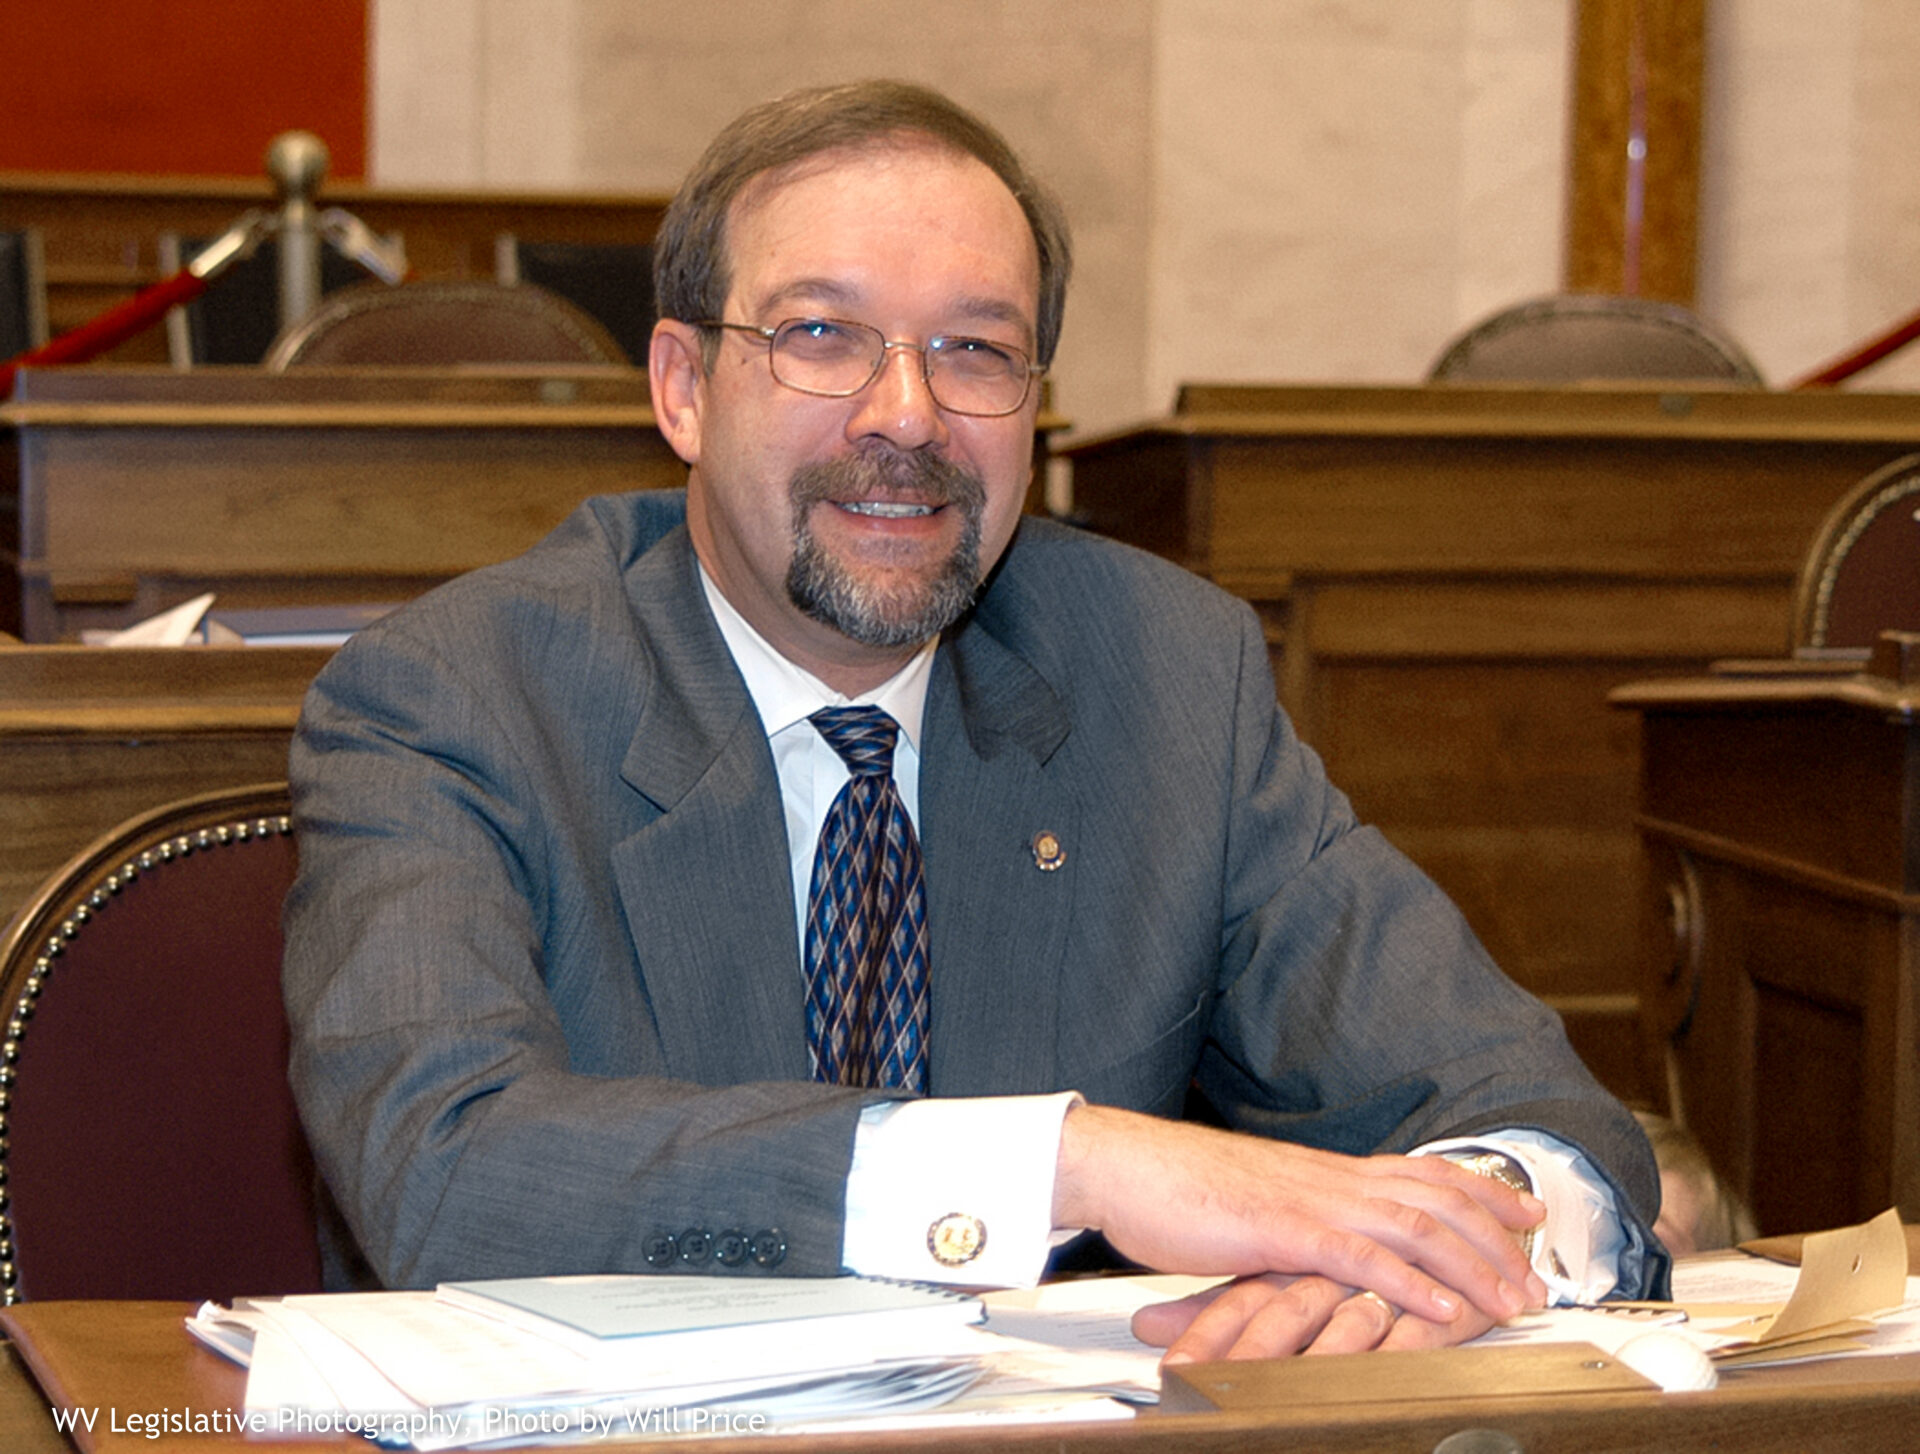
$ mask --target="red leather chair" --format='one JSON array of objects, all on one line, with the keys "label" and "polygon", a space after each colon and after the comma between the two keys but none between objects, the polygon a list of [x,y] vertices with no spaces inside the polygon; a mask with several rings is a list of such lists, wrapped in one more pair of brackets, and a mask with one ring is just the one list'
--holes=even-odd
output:
[{"label": "red leather chair", "polygon": [[284,782],[200,795],[141,815],[102,837],[51,878],[0,937],[0,1004],[7,1016],[0,1065],[0,1292],[5,1301],[87,1298],[194,1300],[319,1289],[313,1170],[286,1078],[287,1036],[279,989],[280,909],[297,864]]}]

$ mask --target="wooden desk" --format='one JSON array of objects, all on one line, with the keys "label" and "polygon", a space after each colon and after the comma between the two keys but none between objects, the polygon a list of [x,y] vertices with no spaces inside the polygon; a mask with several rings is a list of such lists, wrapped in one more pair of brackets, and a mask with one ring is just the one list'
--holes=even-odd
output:
[{"label": "wooden desk", "polygon": [[207,589],[232,606],[406,598],[468,569],[506,558],[536,542],[588,494],[681,485],[685,470],[654,428],[644,373],[625,369],[505,372],[487,370],[315,370],[273,374],[251,369],[53,369],[24,371],[0,420],[18,484],[11,493],[0,473],[0,627],[31,641],[71,640],[84,627],[125,625]]},{"label": "wooden desk", "polygon": [[288,744],[306,686],[331,653],[319,648],[241,648],[119,649],[0,645],[0,926],[5,924],[46,877],[97,836],[137,813],[203,790],[285,778]]},{"label": "wooden desk", "polygon": [[1886,638],[1870,672],[1852,676],[1732,675],[1628,685],[1611,698],[1639,715],[1642,769],[1637,825],[1645,853],[1641,885],[1642,985],[1651,1055],[1665,1060],[1678,1111],[1731,1183],[1746,1196],[1764,1230],[1850,1224],[1896,1203],[1908,1220],[1920,1219],[1920,654],[1920,637]]},{"label": "wooden desk", "polygon": [[1699,672],[1714,658],[1784,651],[1795,572],[1827,507],[1864,474],[1920,446],[1920,396],[1490,387],[1292,388],[1189,386],[1177,415],[1070,445],[1076,509],[1091,527],[1172,556],[1252,602],[1266,623],[1283,702],[1360,810],[1441,882],[1509,973],[1560,1008],[1588,1062],[1622,1095],[1653,1094],[1639,1051],[1633,945],[1635,734],[1604,702],[1610,688],[1646,675]]},{"label": "wooden desk", "polygon": [[[1123,1450],[1250,1454],[1267,1450],[1425,1451],[1464,1428],[1494,1428],[1508,1433],[1530,1450],[1739,1450],[1759,1454],[1908,1448],[1920,1409],[1920,1356],[1909,1355],[1730,1374],[1716,1391],[1676,1395],[1647,1392],[1465,1398],[1395,1403],[1385,1389],[1361,1403],[1144,1416],[1132,1422],[782,1437],[662,1440],[599,1446],[735,1454],[772,1447],[798,1454],[1019,1451],[1023,1454],[1095,1454]],[[189,1341],[179,1322],[191,1309],[182,1303],[26,1303],[0,1311],[0,1326],[13,1333],[49,1400],[100,1409],[98,1432],[78,1445],[92,1454],[133,1454],[156,1446],[139,1433],[106,1434],[110,1408],[126,1416],[161,1411],[222,1412],[242,1407],[244,1373]],[[43,1413],[28,1426],[7,1429],[8,1448],[26,1454],[63,1454],[69,1447]],[[212,1454],[259,1445],[213,1435],[171,1434],[157,1445],[168,1454]],[[34,1406],[31,1382],[19,1365],[0,1356],[0,1410]],[[368,1447],[344,1436],[330,1440],[273,1440],[267,1447],[294,1454]],[[1335,1371],[1334,1359],[1314,1371]]]},{"label": "wooden desk", "polygon": [[[82,628],[126,625],[209,589],[228,607],[408,598],[459,573],[515,555],[535,543],[590,494],[682,486],[686,470],[654,426],[645,372],[626,369],[313,369],[274,374],[254,369],[73,368],[22,371],[11,404],[0,403],[0,629],[39,643],[76,638]],[[1065,423],[1049,412],[1040,418],[1028,509],[1042,508],[1047,436]]]}]

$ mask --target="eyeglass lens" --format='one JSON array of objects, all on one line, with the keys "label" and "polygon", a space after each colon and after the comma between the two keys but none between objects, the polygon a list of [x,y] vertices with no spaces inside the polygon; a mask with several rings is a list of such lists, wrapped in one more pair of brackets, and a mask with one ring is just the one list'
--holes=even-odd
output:
[{"label": "eyeglass lens", "polygon": [[799,319],[780,323],[770,341],[772,367],[778,381],[799,391],[841,397],[859,392],[880,372],[890,347],[911,348],[922,354],[925,378],[937,403],[954,412],[992,416],[1013,412],[1025,401],[1032,375],[1025,355],[1009,346],[970,337],[935,337],[923,346],[889,343],[877,329],[839,320]]}]

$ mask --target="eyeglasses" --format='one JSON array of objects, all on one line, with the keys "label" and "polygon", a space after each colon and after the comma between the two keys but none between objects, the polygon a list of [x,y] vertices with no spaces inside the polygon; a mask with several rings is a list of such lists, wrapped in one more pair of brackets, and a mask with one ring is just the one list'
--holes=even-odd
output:
[{"label": "eyeglasses", "polygon": [[918,351],[926,386],[938,406],[953,413],[991,418],[1011,414],[1023,406],[1034,379],[1046,370],[1032,364],[1026,353],[1010,345],[974,337],[938,335],[921,344],[890,340],[871,326],[839,319],[795,318],[772,327],[708,320],[694,326],[732,330],[757,336],[767,344],[771,373],[778,383],[802,393],[824,397],[849,397],[862,391],[881,373],[891,349]]}]

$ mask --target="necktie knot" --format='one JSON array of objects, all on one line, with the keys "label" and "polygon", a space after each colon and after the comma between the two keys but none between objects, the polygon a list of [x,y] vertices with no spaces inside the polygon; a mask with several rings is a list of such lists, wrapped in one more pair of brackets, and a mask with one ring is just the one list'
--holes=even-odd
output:
[{"label": "necktie knot", "polygon": [[857,707],[825,708],[813,714],[809,719],[855,777],[890,777],[894,749],[899,729],[896,721],[879,707]]}]

